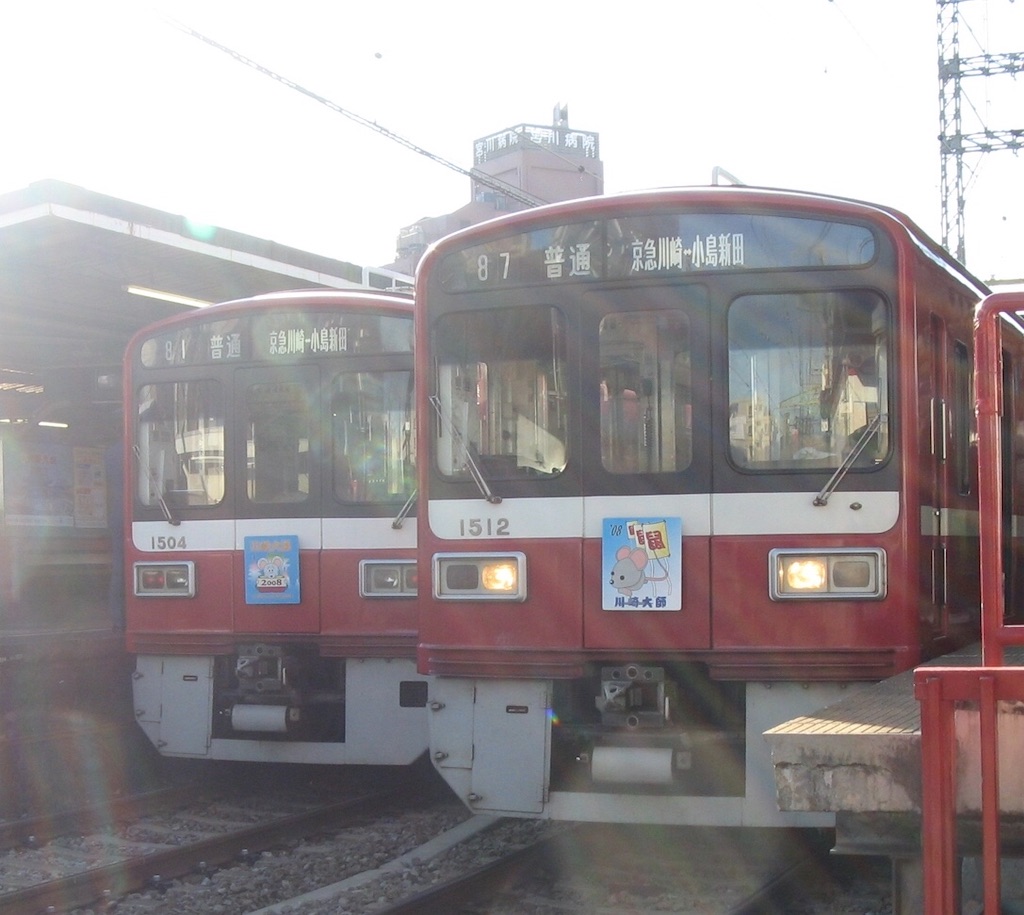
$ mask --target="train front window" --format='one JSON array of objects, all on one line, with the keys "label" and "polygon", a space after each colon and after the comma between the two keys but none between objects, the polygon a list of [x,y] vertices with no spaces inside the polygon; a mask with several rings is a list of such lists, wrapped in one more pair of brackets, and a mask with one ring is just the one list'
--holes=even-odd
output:
[{"label": "train front window", "polygon": [[601,454],[603,467],[613,473],[644,473],[680,471],[689,466],[692,459],[691,359],[689,349],[689,321],[682,311],[659,311],[618,313],[605,316],[599,329]]},{"label": "train front window", "polygon": [[309,447],[312,424],[311,415],[311,395],[306,386],[292,382],[251,383],[246,390],[246,418],[247,496],[253,503],[292,503],[306,501],[310,494],[309,467]]},{"label": "train front window", "polygon": [[334,490],[336,498],[343,502],[393,502],[407,499],[414,485],[413,393],[412,373],[408,371],[344,373],[334,383],[331,406],[334,456]]},{"label": "train front window", "polygon": [[225,413],[223,392],[220,384],[210,380],[142,385],[137,394],[137,435],[135,448],[138,459],[137,499],[145,506],[159,506],[163,500],[172,507],[217,505],[224,499],[224,443]]},{"label": "train front window", "polygon": [[729,308],[729,440],[731,461],[739,467],[754,470],[836,468],[864,440],[854,467],[872,467],[884,461],[890,448],[886,417],[889,392],[888,365],[888,320],[886,307],[877,295],[863,290],[838,290],[825,292],[751,295],[738,298]]},{"label": "train front window", "polygon": [[566,362],[561,315],[546,305],[444,315],[433,329],[433,341],[437,356],[436,375],[439,430],[435,457],[439,471],[449,477],[470,479],[474,463],[487,480],[558,475],[564,470],[567,458],[567,427]]}]

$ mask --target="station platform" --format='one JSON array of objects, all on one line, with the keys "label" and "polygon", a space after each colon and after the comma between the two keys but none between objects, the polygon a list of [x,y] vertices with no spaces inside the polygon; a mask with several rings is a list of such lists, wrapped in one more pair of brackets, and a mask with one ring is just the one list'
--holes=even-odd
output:
[{"label": "station platform", "polygon": [[[783,811],[835,812],[836,817],[835,854],[887,855],[894,863],[894,913],[922,913],[921,809],[922,787],[920,706],[914,692],[913,669],[887,680],[853,691],[848,698],[808,715],[797,717],[765,732],[772,758],[778,804]],[[960,812],[957,823],[958,852],[966,863],[963,876],[965,897],[970,895],[970,874],[981,851],[980,807],[973,799],[980,793],[969,762],[961,761]],[[1024,794],[1016,777],[1003,790],[1001,827],[1004,856],[1013,857],[1015,871],[1024,852]],[[980,666],[981,646],[976,644],[930,662],[934,667]],[[1006,666],[1024,666],[1024,648],[1006,649]],[[1022,751],[1002,745],[999,757],[1019,761]],[[1002,709],[999,717],[1022,719],[1020,708]],[[1003,773],[1024,772],[1020,765],[1000,765],[1001,783]],[[958,724],[958,742],[971,741],[969,723],[963,732]],[[1012,740],[1021,731],[1013,727],[1007,736]]]},{"label": "station platform", "polygon": [[124,633],[109,629],[0,630],[0,741],[13,734],[47,730],[54,723],[77,718],[104,719],[129,723],[134,729],[135,720],[131,697],[131,679],[135,664],[125,648]]},{"label": "station platform", "polygon": [[18,629],[6,627],[0,630],[0,665],[11,665],[20,661],[34,663],[66,658],[76,659],[87,658],[103,659],[126,655],[124,632],[107,627],[75,628]]}]

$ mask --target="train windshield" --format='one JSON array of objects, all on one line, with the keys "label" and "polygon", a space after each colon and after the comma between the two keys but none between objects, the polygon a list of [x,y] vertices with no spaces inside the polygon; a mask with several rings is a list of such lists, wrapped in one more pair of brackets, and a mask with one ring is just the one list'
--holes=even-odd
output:
[{"label": "train windshield", "polygon": [[298,382],[275,381],[248,385],[245,398],[246,412],[245,419],[247,471],[246,490],[249,500],[256,503],[289,503],[306,501],[310,496],[310,440],[315,422],[307,386]]},{"label": "train windshield", "polygon": [[336,498],[343,502],[377,502],[404,501],[414,488],[415,468],[412,372],[408,371],[343,373],[335,381],[332,395],[331,415],[334,455],[334,490]]},{"label": "train windshield", "polygon": [[742,469],[765,470],[838,467],[863,438],[867,438],[854,466],[874,466],[884,461],[890,449],[887,419],[888,384],[888,320],[886,306],[876,294],[862,290],[741,296],[729,308],[729,431],[731,460]]},{"label": "train windshield", "polygon": [[165,499],[169,504],[179,506],[208,506],[220,503],[224,497],[224,438],[225,418],[224,397],[221,385],[211,380],[194,381],[143,385],[139,390],[137,403],[138,419],[136,450],[140,465],[138,498],[144,506],[157,506]]},{"label": "train windshield", "polygon": [[684,312],[676,310],[614,313],[602,318],[599,332],[601,457],[604,468],[613,473],[646,473],[679,471],[688,468],[692,459],[692,411],[689,319]]},{"label": "train windshield", "polygon": [[568,415],[566,389],[566,357],[561,315],[553,308],[543,305],[444,315],[433,330],[436,364],[437,403],[442,426],[435,453],[439,472],[454,478],[471,478],[474,464],[487,480],[559,475],[566,467]]}]

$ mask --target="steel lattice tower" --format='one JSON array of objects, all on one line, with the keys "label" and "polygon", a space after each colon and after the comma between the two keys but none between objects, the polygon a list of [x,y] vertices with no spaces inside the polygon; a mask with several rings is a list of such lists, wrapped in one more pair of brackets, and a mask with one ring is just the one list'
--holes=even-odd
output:
[{"label": "steel lattice tower", "polygon": [[937,0],[938,7],[939,79],[941,178],[941,223],[942,245],[965,264],[965,158],[970,155],[978,155],[1003,150],[1018,150],[1024,147],[1024,129],[992,130],[983,125],[980,131],[964,133],[962,117],[962,80],[971,77],[987,77],[1005,74],[1015,74],[1024,70],[1024,52],[985,54],[961,58],[959,41],[960,5],[969,0]]}]

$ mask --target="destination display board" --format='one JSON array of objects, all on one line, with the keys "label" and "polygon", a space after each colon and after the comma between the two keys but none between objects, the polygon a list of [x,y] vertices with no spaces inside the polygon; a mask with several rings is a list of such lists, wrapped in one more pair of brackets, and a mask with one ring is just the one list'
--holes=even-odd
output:
[{"label": "destination display board", "polygon": [[876,255],[877,243],[872,229],[862,225],[798,217],[758,214],[666,212],[547,226],[468,247],[445,256],[439,267],[439,282],[445,291],[458,292],[523,285],[610,281],[648,277],[674,277],[692,273],[811,267],[843,267],[869,265]]},{"label": "destination display board", "polygon": [[148,338],[140,349],[140,360],[146,368],[250,362],[271,363],[295,358],[328,357],[344,354],[356,355],[412,353],[412,317],[362,313],[311,312],[291,311],[236,316],[187,326]]}]

